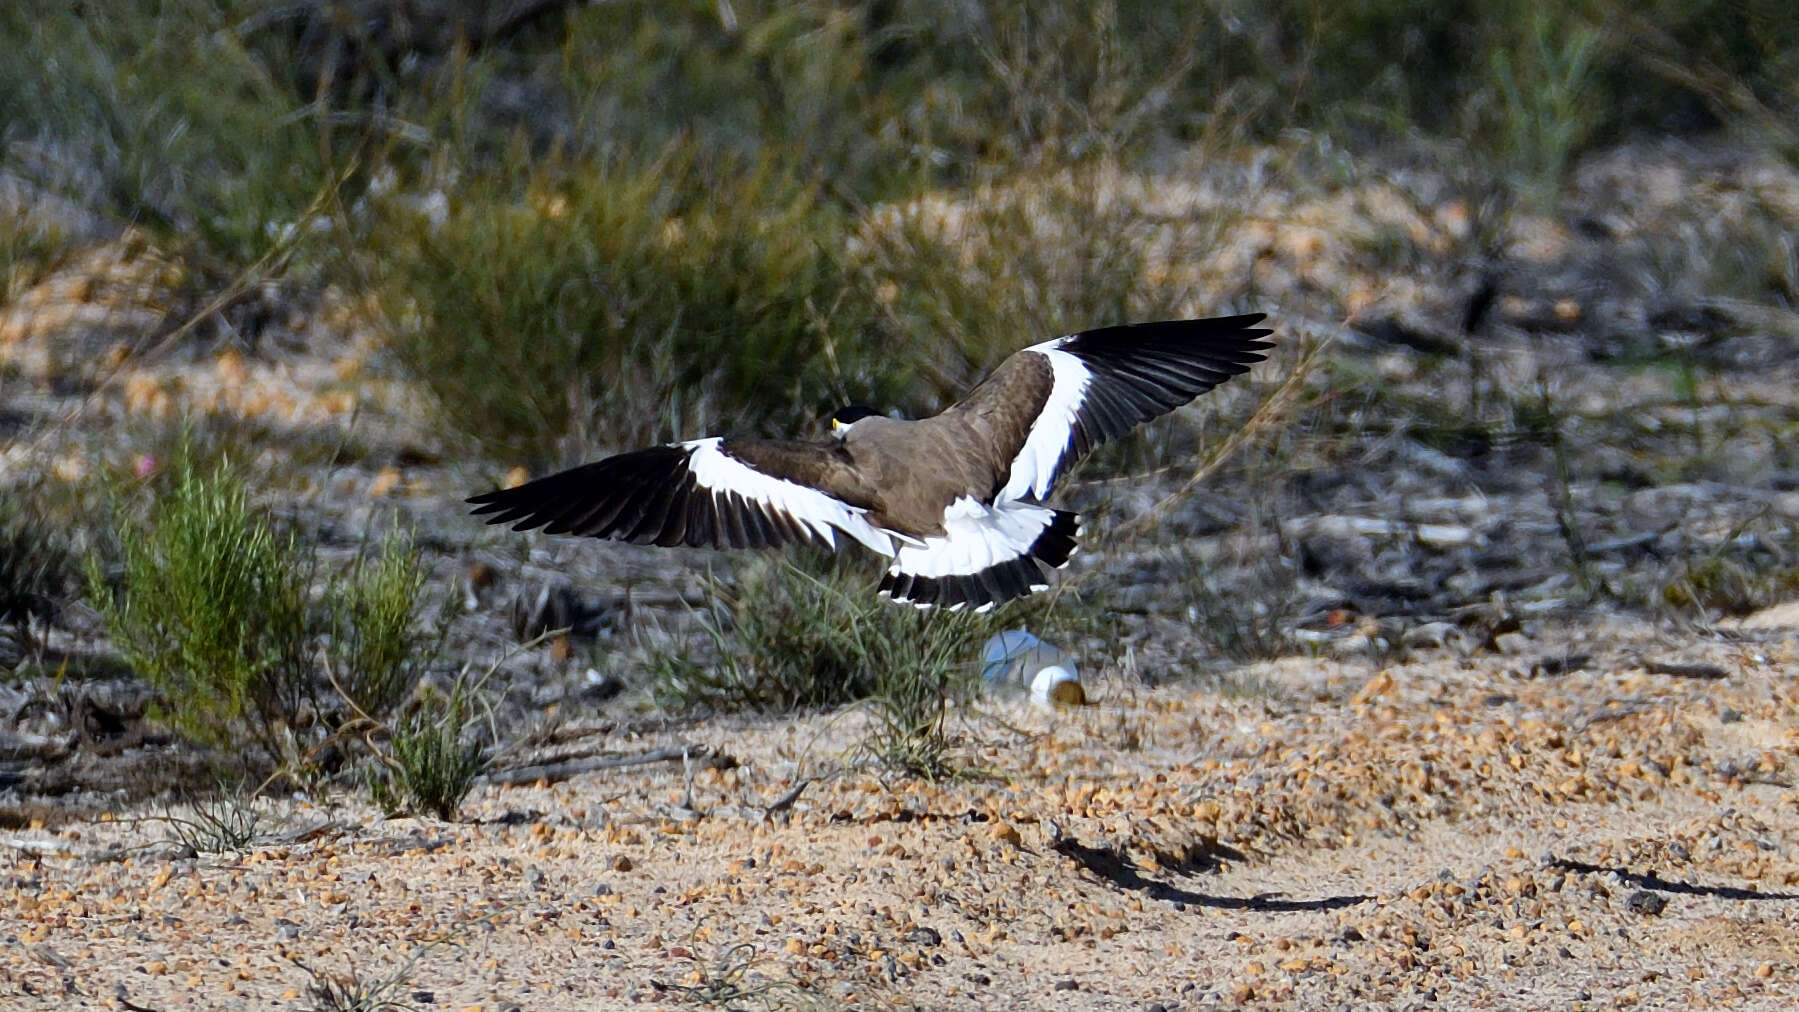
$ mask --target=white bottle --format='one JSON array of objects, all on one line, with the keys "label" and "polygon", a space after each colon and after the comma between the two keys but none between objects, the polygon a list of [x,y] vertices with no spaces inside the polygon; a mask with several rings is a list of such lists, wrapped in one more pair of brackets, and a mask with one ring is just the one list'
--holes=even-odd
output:
[{"label": "white bottle", "polygon": [[987,641],[983,650],[982,679],[989,690],[1008,688],[1016,690],[1029,689],[1033,700],[1041,704],[1061,703],[1068,705],[1083,705],[1085,697],[1073,660],[1058,648],[1021,629],[999,633]]}]

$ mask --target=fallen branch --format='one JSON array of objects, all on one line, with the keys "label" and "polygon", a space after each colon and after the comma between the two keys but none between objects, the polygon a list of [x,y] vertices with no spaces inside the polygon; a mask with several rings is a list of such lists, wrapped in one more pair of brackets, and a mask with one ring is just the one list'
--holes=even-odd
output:
[{"label": "fallen branch", "polygon": [[792,788],[764,809],[763,816],[765,821],[778,813],[784,813],[789,810],[812,781],[812,778],[803,778]]},{"label": "fallen branch", "polygon": [[1728,672],[1720,666],[1705,662],[1685,662],[1644,659],[1641,664],[1646,673],[1704,680],[1721,680],[1727,677]]},{"label": "fallen branch", "polygon": [[600,756],[489,771],[477,781],[502,785],[514,785],[539,781],[557,782],[592,771],[688,759],[702,766],[712,768],[730,768],[737,765],[735,758],[703,746],[686,745],[661,748],[640,754]]},{"label": "fallen branch", "polygon": [[52,840],[41,840],[9,837],[0,839],[0,847],[7,848],[41,856],[65,853],[72,853],[67,846]]}]

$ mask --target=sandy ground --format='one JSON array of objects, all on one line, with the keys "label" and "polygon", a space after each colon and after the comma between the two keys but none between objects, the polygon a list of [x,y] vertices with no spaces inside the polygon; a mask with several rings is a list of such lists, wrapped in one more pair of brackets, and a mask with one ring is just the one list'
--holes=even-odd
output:
[{"label": "sandy ground", "polygon": [[[169,858],[159,822],[87,822],[9,835],[0,894],[0,991],[8,1008],[232,1009],[328,1007],[316,987],[391,984],[381,997],[420,1009],[591,1009],[636,1007],[1199,1009],[1208,1007],[1787,1008],[1799,999],[1799,817],[1791,785],[1799,634],[1777,613],[1726,639],[1613,624],[1525,641],[1518,656],[1433,654],[1402,665],[1295,659],[1249,669],[1241,687],[1131,690],[1097,677],[1095,705],[1052,713],[1002,699],[962,716],[966,777],[935,784],[887,779],[853,761],[856,712],[764,723],[718,722],[560,742],[552,748],[639,754],[677,743],[704,747],[736,764],[653,762],[516,787],[486,786],[469,799],[466,824],[381,819],[366,810],[286,804],[271,827],[281,841],[233,853]],[[1646,671],[1671,662],[1716,665],[1722,679]],[[810,780],[787,810],[764,810]]]}]

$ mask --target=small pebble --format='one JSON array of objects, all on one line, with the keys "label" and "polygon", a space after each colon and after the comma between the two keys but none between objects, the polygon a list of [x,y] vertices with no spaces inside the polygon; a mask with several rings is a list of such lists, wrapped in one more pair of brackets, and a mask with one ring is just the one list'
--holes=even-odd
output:
[{"label": "small pebble", "polygon": [[1626,900],[1626,908],[1633,912],[1645,916],[1659,916],[1666,907],[1666,898],[1659,893],[1641,889],[1632,893]]}]

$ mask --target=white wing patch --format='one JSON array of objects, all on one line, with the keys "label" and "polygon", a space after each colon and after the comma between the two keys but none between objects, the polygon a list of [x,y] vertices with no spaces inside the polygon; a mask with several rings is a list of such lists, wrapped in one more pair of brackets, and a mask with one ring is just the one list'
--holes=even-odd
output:
[{"label": "white wing patch", "polygon": [[710,492],[731,492],[773,511],[778,511],[814,532],[832,548],[836,548],[835,531],[841,531],[880,555],[893,556],[896,550],[895,539],[867,521],[864,509],[850,506],[812,487],[763,473],[719,450],[720,436],[679,443],[692,451],[687,464],[698,486]]},{"label": "white wing patch", "polygon": [[1078,412],[1092,376],[1086,365],[1075,355],[1057,350],[1068,338],[1064,337],[1034,345],[1025,350],[1041,354],[1050,361],[1053,373],[1052,389],[1012,464],[1008,479],[998,494],[997,500],[1042,499],[1047,496],[1057,476],[1057,469],[1071,441]]},{"label": "white wing patch", "polygon": [[924,538],[920,546],[906,545],[899,547],[889,574],[897,576],[902,573],[931,578],[971,575],[1028,554],[1046,527],[1054,520],[1055,511],[1047,507],[1002,500],[987,508],[971,497],[962,497],[945,510],[943,523],[946,534]]}]

